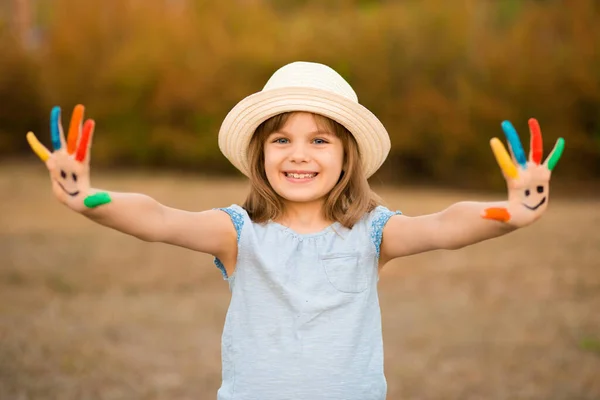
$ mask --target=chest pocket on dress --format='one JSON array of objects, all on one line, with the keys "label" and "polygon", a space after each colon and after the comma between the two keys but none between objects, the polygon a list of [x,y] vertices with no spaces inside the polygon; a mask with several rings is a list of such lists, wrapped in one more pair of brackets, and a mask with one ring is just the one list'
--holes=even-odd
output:
[{"label": "chest pocket on dress", "polygon": [[358,251],[351,253],[334,253],[321,256],[320,260],[328,280],[332,286],[340,292],[351,293],[359,293],[367,289],[368,285],[368,265],[361,265]]}]

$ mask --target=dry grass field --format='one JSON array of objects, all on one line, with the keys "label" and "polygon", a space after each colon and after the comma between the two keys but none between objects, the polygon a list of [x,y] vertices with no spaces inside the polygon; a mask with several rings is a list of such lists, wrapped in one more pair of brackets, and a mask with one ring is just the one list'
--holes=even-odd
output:
[{"label": "dry grass field", "polygon": [[[0,163],[0,400],[50,399],[79,400],[215,399],[220,380],[220,336],[230,296],[227,286],[209,256],[165,245],[146,243],[96,225],[64,208],[53,199],[44,167],[37,160],[25,165]],[[483,399],[600,400],[600,198],[580,199],[554,195],[546,216],[533,226],[501,238],[456,251],[439,251],[398,260],[384,268],[380,281],[389,400],[400,399]],[[244,183],[155,173],[94,173],[93,186],[115,190],[144,192],[171,206],[199,210],[243,201],[246,187]],[[437,191],[422,189],[380,188],[387,206],[412,215],[436,211],[458,200],[492,200],[490,194]]]}]

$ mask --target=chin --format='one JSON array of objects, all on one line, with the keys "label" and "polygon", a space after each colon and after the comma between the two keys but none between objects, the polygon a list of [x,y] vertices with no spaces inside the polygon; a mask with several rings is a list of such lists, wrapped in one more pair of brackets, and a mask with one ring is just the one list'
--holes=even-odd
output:
[{"label": "chin", "polygon": [[300,203],[305,203],[317,201],[324,198],[326,194],[304,193],[300,193],[288,190],[283,190],[275,189],[276,194],[279,196],[285,201]]},{"label": "chin", "polygon": [[306,189],[292,190],[288,189],[290,188],[275,187],[273,188],[275,193],[279,196],[285,201],[293,202],[298,203],[308,203],[323,200],[326,196],[328,192],[322,191],[312,191],[314,190],[307,191]]},{"label": "chin", "polygon": [[290,183],[284,180],[281,181],[275,180],[275,182],[271,182],[271,186],[277,195],[286,201],[298,203],[310,203],[318,201],[323,201],[331,190],[335,186],[335,182],[332,182],[331,187],[327,188],[328,185],[323,185],[324,182],[312,182],[307,185]]},{"label": "chin", "polygon": [[324,196],[320,197],[299,196],[281,196],[284,200],[285,201],[295,203],[312,203],[324,200]]}]

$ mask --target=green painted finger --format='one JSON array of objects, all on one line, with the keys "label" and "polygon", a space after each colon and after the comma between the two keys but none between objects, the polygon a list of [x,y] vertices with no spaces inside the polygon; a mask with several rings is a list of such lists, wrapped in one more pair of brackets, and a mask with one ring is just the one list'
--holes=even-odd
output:
[{"label": "green painted finger", "polygon": [[563,138],[559,138],[554,148],[551,153],[548,157],[547,162],[547,166],[549,170],[553,170],[556,165],[561,157],[564,149],[564,146],[565,142]]},{"label": "green painted finger", "polygon": [[89,208],[94,208],[104,204],[110,203],[111,199],[109,194],[105,192],[99,192],[92,195],[88,196],[84,199],[84,205]]}]

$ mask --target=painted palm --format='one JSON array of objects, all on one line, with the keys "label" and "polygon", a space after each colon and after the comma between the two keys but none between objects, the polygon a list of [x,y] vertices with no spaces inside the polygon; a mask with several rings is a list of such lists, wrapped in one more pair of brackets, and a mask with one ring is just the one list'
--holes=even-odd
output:
[{"label": "painted palm", "polygon": [[50,120],[51,140],[54,151],[50,152],[44,145],[39,142],[33,132],[27,133],[27,139],[32,149],[46,165],[50,173],[53,192],[56,197],[70,208],[80,212],[110,202],[109,194],[103,192],[91,193],[89,173],[90,151],[92,138],[95,124],[93,120],[87,120],[82,126],[84,111],[83,105],[77,105],[74,109],[71,120],[67,139],[65,139],[60,118],[61,111],[59,107],[54,107],[51,112]]},{"label": "painted palm", "polygon": [[489,208],[484,211],[483,217],[504,222],[516,227],[523,227],[533,222],[543,214],[549,204],[549,184],[552,171],[558,163],[564,148],[564,138],[559,138],[547,159],[542,164],[543,150],[542,136],[538,120],[531,118],[529,122],[530,133],[531,137],[529,157],[527,157],[515,128],[509,121],[505,121],[501,124],[509,146],[511,156],[498,138],[493,138],[490,142],[491,147],[497,161],[507,181],[508,193],[508,206],[504,208]]}]

